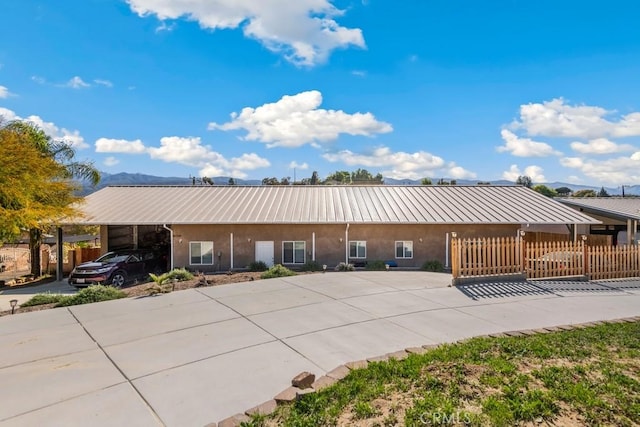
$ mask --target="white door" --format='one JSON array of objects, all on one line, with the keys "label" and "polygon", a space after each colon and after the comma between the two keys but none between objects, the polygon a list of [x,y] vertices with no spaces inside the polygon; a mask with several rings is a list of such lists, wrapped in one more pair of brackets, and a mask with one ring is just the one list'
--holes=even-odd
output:
[{"label": "white door", "polygon": [[255,241],[255,261],[261,261],[265,263],[269,267],[274,265],[274,241]]}]

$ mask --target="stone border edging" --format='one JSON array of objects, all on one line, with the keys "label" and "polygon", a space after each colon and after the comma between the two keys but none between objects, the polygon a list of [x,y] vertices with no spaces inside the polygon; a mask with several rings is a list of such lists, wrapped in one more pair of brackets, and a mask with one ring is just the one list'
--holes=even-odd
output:
[{"label": "stone border edging", "polygon": [[[410,347],[383,355],[362,360],[348,362],[337,367],[325,375],[315,379],[315,375],[308,373],[301,373],[295,377],[292,383],[302,375],[307,374],[306,378],[312,375],[314,379],[309,388],[300,388],[292,385],[278,394],[274,398],[247,410],[243,413],[234,415],[216,423],[209,423],[204,427],[239,427],[242,422],[249,422],[253,414],[270,415],[276,411],[279,405],[291,403],[306,394],[317,392],[334,384],[343,379],[353,370],[366,368],[370,363],[387,361],[391,359],[402,360],[413,354],[423,354],[444,344],[430,344],[419,347]],[[517,330],[478,336],[463,339],[455,342],[462,342],[475,338],[500,338],[505,337],[528,336],[581,329],[607,324],[632,323],[640,321],[640,316],[631,317],[608,320],[556,326],[534,329]]]}]

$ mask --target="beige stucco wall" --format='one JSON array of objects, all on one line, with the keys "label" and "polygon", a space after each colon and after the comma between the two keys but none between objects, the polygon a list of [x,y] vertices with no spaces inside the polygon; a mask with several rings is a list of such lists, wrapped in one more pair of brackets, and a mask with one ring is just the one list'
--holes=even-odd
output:
[{"label": "beige stucco wall", "polygon": [[[306,241],[306,261],[312,260],[313,251],[313,236],[315,232],[315,259],[321,264],[326,264],[331,268],[347,258],[347,240],[363,240],[367,242],[367,260],[395,260],[399,267],[419,268],[426,260],[438,260],[446,265],[446,233],[457,232],[458,237],[487,237],[514,236],[520,225],[410,225],[350,224],[347,237],[346,224],[334,225],[173,225],[174,235],[174,266],[203,271],[228,271],[231,267],[231,234],[233,234],[233,269],[244,268],[255,259],[255,241],[274,241],[274,263],[282,263],[282,241]],[[193,241],[214,241],[214,265],[189,265],[189,244]],[[413,241],[413,259],[395,259],[395,242],[400,240]]]}]

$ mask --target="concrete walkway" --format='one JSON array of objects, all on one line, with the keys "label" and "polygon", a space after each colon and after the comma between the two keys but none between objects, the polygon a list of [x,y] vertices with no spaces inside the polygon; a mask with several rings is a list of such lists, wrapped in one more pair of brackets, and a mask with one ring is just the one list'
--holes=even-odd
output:
[{"label": "concrete walkway", "polygon": [[70,295],[76,293],[77,289],[64,280],[59,282],[52,282],[36,285],[28,284],[11,288],[5,288],[0,291],[0,311],[10,310],[10,301],[14,299],[18,300],[18,305],[22,304],[30,299],[35,295],[41,293],[57,293]]},{"label": "concrete walkway", "polygon": [[305,370],[321,375],[343,363],[384,354],[409,347],[451,341],[482,334],[636,316],[640,315],[640,281],[588,282],[540,282],[488,284],[449,288],[449,275],[420,272],[351,272],[308,275],[189,290],[153,297],[123,300],[0,317],[0,340],[3,349],[0,359],[0,425],[38,426],[43,425],[85,426],[137,425],[200,426],[220,420],[268,400],[290,385],[291,378]]}]

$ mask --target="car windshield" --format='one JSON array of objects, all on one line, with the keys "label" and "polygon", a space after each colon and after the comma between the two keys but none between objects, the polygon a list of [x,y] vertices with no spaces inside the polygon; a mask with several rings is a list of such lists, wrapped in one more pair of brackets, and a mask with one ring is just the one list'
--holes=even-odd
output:
[{"label": "car windshield", "polygon": [[111,263],[117,263],[122,262],[127,260],[127,258],[131,255],[127,254],[108,253],[96,259],[96,262]]}]

